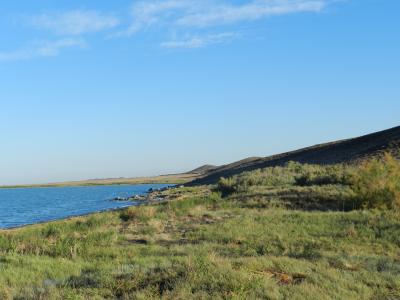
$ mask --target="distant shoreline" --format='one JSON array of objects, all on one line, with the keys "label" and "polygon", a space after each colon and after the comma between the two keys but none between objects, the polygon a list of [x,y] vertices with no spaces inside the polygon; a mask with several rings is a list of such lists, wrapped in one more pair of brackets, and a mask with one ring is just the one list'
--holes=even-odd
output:
[{"label": "distant shoreline", "polygon": [[96,186],[119,185],[149,184],[181,184],[186,183],[198,178],[198,174],[185,173],[187,174],[179,174],[163,175],[151,177],[124,178],[106,179],[98,179],[78,181],[74,181],[54,183],[38,184],[14,185],[8,185],[0,186],[0,189],[9,189],[32,188],[46,188],[69,187],[79,187]]}]

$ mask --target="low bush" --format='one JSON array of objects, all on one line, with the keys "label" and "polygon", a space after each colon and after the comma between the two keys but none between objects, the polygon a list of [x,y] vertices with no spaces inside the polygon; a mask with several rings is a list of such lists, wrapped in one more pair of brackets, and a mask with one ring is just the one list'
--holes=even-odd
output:
[{"label": "low bush", "polygon": [[354,174],[352,178],[352,189],[354,190],[358,207],[363,208],[394,209],[400,209],[400,162],[390,154],[385,154],[383,158],[379,159],[374,159],[363,162]]},{"label": "low bush", "polygon": [[228,196],[235,193],[237,194],[250,193],[261,189],[271,189],[293,187],[338,185],[349,186],[351,183],[351,177],[354,168],[349,166],[343,165],[322,166],[318,165],[301,164],[296,162],[290,162],[284,166],[270,167],[240,174],[229,178],[221,178],[217,185],[217,190],[224,196]]},{"label": "low bush", "polygon": [[343,165],[321,166],[313,166],[309,165],[304,167],[300,175],[295,178],[296,185],[303,186],[310,186],[317,185],[315,186],[332,185],[350,185],[351,181],[352,172],[353,168],[349,166]]},{"label": "low bush", "polygon": [[255,197],[264,201],[268,201],[273,197],[285,202],[295,203],[294,207],[308,209],[321,209],[334,210],[339,209],[344,210],[365,208],[370,209],[376,208],[381,209],[400,209],[400,162],[390,154],[386,154],[382,157],[366,160],[357,166],[353,166],[341,164],[324,166],[303,164],[291,162],[282,167],[271,167],[244,173],[228,178],[220,178],[216,188],[223,196],[244,201]]},{"label": "low bush", "polygon": [[216,192],[212,192],[205,195],[199,195],[192,197],[186,197],[172,201],[160,204],[158,208],[159,212],[162,213],[172,214],[176,216],[181,216],[189,213],[193,209],[200,206],[210,206],[214,207],[219,205],[221,201],[221,194]]},{"label": "low bush", "polygon": [[121,212],[120,215],[121,220],[126,221],[134,221],[145,222],[149,220],[154,217],[157,211],[155,207],[149,206],[142,206],[140,207],[131,207]]},{"label": "low bush", "polygon": [[236,190],[236,185],[235,187],[236,182],[235,182],[234,178],[226,178],[222,177],[218,182],[217,186],[217,190],[221,192],[223,196],[229,195],[235,192]]}]

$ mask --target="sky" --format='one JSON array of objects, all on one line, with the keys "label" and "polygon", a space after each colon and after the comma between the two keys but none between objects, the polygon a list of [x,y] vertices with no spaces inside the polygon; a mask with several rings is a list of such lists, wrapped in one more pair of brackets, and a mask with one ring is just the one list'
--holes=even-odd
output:
[{"label": "sky", "polygon": [[361,135],[399,125],[400,97],[400,0],[102,0],[37,0],[33,1],[0,1],[0,185],[53,182],[84,179],[145,176],[186,171],[204,164],[220,165],[251,156],[265,156],[324,142]]}]

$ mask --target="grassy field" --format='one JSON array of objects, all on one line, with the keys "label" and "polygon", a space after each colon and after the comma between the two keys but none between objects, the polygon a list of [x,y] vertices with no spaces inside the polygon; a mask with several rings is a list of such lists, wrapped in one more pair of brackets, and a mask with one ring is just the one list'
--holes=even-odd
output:
[{"label": "grassy field", "polygon": [[170,200],[160,204],[137,207],[7,231],[0,232],[0,299],[197,299],[400,299],[400,214],[398,209],[366,209],[368,203],[360,199],[361,191],[353,186],[361,181],[362,176],[354,177],[354,169],[342,166],[322,167],[290,164],[284,168],[271,168],[244,174],[228,179],[222,179],[218,185],[176,189],[165,192]]},{"label": "grassy field", "polygon": [[97,179],[78,181],[62,182],[58,183],[38,184],[22,185],[4,186],[0,186],[0,188],[24,188],[47,187],[58,187],[81,186],[89,186],[112,185],[121,185],[144,184],[153,184],[157,183],[170,184],[183,184],[193,180],[197,178],[199,174],[191,174],[187,173],[185,174],[181,174],[163,175],[151,177],[122,178],[102,179]]}]

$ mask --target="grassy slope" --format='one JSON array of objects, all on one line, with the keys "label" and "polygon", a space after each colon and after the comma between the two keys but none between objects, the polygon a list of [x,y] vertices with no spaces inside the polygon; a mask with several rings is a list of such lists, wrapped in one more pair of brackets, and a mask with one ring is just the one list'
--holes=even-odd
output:
[{"label": "grassy slope", "polygon": [[395,127],[390,129],[351,139],[322,144],[272,156],[263,158],[250,158],[246,159],[213,169],[204,176],[193,182],[192,185],[209,184],[216,183],[220,177],[229,177],[247,171],[255,170],[266,167],[281,166],[291,161],[303,163],[324,165],[342,163],[353,163],[368,158],[380,156],[386,152],[390,152],[394,155],[400,158],[400,127]]},{"label": "grassy slope", "polygon": [[124,178],[106,179],[98,179],[78,181],[64,182],[59,183],[39,184],[26,185],[4,186],[0,186],[0,188],[22,188],[45,187],[57,187],[80,186],[88,186],[111,185],[117,185],[140,184],[152,184],[156,183],[175,184],[181,184],[189,182],[197,178],[198,174],[188,174],[181,174],[163,175],[151,177]]},{"label": "grassy slope", "polygon": [[[301,194],[304,188],[290,184],[286,186],[287,193],[274,193],[274,197],[262,195],[271,191],[270,182],[262,180],[251,187],[223,198],[208,187],[182,188],[167,192],[171,202],[150,206],[135,207],[119,212],[110,212],[14,230],[0,233],[0,299],[100,299],[104,298],[147,299],[163,297],[173,299],[201,298],[274,299],[398,299],[400,295],[400,221],[398,213],[373,211],[330,212],[295,210],[286,209],[288,197],[276,195]],[[308,199],[325,201],[323,189],[333,190],[332,194],[341,195],[341,190],[330,186],[307,186]]]}]

